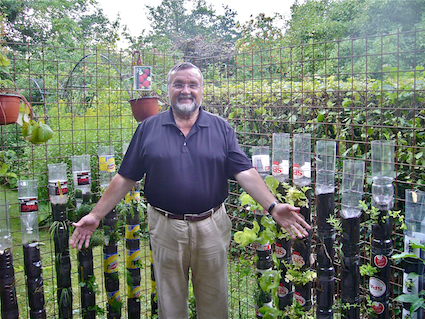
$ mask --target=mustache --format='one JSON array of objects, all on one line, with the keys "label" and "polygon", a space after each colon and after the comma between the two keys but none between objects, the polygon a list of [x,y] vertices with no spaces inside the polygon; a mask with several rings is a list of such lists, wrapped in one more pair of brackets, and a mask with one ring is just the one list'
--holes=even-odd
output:
[{"label": "mustache", "polygon": [[193,100],[195,100],[195,99],[192,94],[184,95],[186,94],[180,94],[178,97],[178,99],[185,98],[189,98]]}]

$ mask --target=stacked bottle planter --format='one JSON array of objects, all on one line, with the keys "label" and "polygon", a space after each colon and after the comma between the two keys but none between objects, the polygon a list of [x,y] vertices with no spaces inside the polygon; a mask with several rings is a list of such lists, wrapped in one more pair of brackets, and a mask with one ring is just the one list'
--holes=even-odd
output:
[{"label": "stacked bottle planter", "polygon": [[328,319],[333,318],[333,305],[335,289],[334,252],[334,245],[336,234],[332,226],[327,220],[334,215],[335,187],[334,188],[335,173],[336,145],[336,141],[317,141],[316,146],[316,186],[315,190],[316,198],[317,220],[317,238],[318,242],[317,261],[317,274],[318,278],[316,287],[317,303],[316,318]]},{"label": "stacked bottle planter", "polygon": [[[418,258],[425,259],[424,252],[418,248],[412,248],[410,244],[425,244],[425,192],[414,190],[405,190],[405,196],[406,200],[405,219],[406,226],[404,252],[409,254],[413,254],[416,258],[409,257],[404,259],[403,293],[406,294],[418,295],[424,288],[424,280],[425,270],[424,263]],[[421,307],[410,316],[410,311],[411,303],[404,303],[403,306],[402,318],[420,319],[424,317],[424,311]],[[419,275],[420,276],[409,276],[411,273]]]},{"label": "stacked bottle planter", "polygon": [[293,302],[293,290],[294,288],[292,282],[286,282],[285,278],[287,271],[285,264],[291,263],[292,259],[292,242],[290,239],[282,238],[276,238],[275,243],[275,251],[276,257],[279,261],[281,273],[281,279],[279,283],[278,292],[277,291],[279,303],[278,306],[280,310],[284,310],[286,306],[291,306]]},{"label": "stacked bottle planter", "polygon": [[140,239],[140,215],[137,204],[140,200],[140,182],[137,182],[131,192],[126,197],[126,201],[129,210],[126,215],[126,230],[125,234],[127,254],[126,259],[126,266],[128,274],[127,277],[127,314],[129,319],[136,319],[140,318],[141,310],[140,299],[141,293],[141,289],[140,285],[141,279],[140,260],[141,262]]},{"label": "stacked bottle planter", "polygon": [[[284,310],[286,306],[292,305],[293,301],[293,292],[294,288],[292,282],[287,282],[285,278],[287,271],[285,264],[291,263],[292,259],[292,240],[285,238],[276,238],[275,243],[275,251],[276,257],[279,261],[281,273],[281,279],[279,285],[277,294],[278,294],[279,305],[278,306],[280,310]],[[283,183],[289,181],[289,167],[290,145],[290,135],[287,133],[273,133],[272,136],[273,143],[272,156],[272,175],[279,183]],[[280,189],[279,191],[284,195],[284,190]]]},{"label": "stacked bottle planter", "polygon": [[[302,239],[297,239],[293,241],[292,262],[296,265],[300,267],[300,271],[303,272],[311,270],[311,257],[312,231],[310,230],[308,236]],[[303,307],[305,311],[309,311],[312,306],[312,297],[311,292],[312,286],[312,282],[309,282],[304,285],[294,284],[295,294],[295,300]],[[308,203],[308,207],[301,207],[300,213],[302,214],[307,222],[310,223],[311,219],[311,188],[305,192],[307,199]]]},{"label": "stacked bottle planter", "polygon": [[38,205],[37,180],[20,180],[18,183],[18,197],[20,213],[22,238],[24,257],[24,263],[28,296],[28,301],[30,309],[30,319],[46,318],[45,302],[44,297],[44,289],[42,273],[42,268],[39,244],[38,213]]},{"label": "stacked bottle planter", "polygon": [[[262,244],[255,241],[254,246],[257,256],[256,264],[257,282],[265,272],[272,269],[273,262],[272,259],[272,250],[271,243],[269,242]],[[272,294],[268,292],[263,291],[259,284],[258,284],[256,292],[256,314],[257,318],[263,318],[262,314],[258,311],[261,307],[266,306],[272,306]],[[265,211],[255,210],[255,218],[260,226],[260,232],[264,230],[264,226],[260,223],[263,216],[268,215]]]},{"label": "stacked bottle planter", "polygon": [[[117,223],[118,221],[115,208],[107,214],[103,220],[104,240],[103,255],[104,253],[104,266],[105,288],[107,295],[107,319],[117,319],[121,318],[121,311],[122,305],[119,287],[118,258],[118,239],[117,235],[118,227]],[[98,151],[100,188],[102,193],[106,189],[115,173],[115,164],[114,147],[110,145],[106,146],[99,146]]]},{"label": "stacked bottle planter", "polygon": [[[311,184],[311,134],[295,134],[293,138],[293,182],[295,186],[300,188],[312,185]],[[302,239],[297,239],[293,244],[292,261],[294,264],[299,266],[301,271],[306,271],[311,269],[311,263],[310,259],[311,253],[311,248],[312,232],[309,230],[309,235]],[[303,307],[305,311],[309,311],[312,306],[312,297],[311,293],[312,283],[309,282],[304,285],[294,285],[295,291],[295,300]],[[311,190],[307,190],[306,195],[308,202],[308,207],[302,207],[300,212],[308,223],[311,223]]]},{"label": "stacked bottle planter", "polygon": [[12,245],[12,238],[10,232],[9,205],[7,201],[1,201],[0,204],[0,288],[1,310],[1,317],[5,319],[15,319],[19,318],[19,313],[16,295],[15,280],[15,276],[13,264]]},{"label": "stacked bottle planter", "polygon": [[105,241],[103,249],[104,259],[104,267],[105,287],[107,294],[107,301],[108,319],[116,319],[121,318],[121,303],[119,285],[118,260],[118,242],[115,235],[117,231],[117,223],[118,221],[115,209],[107,214],[104,219],[103,222],[104,235]]},{"label": "stacked bottle planter", "polygon": [[[94,287],[94,278],[93,251],[91,247],[86,248],[83,245],[82,249],[77,251],[77,257],[79,266],[78,270],[80,286],[80,291],[81,311],[83,319],[92,319],[96,318],[96,312],[95,308],[96,304],[96,293]],[[71,156],[72,166],[73,183],[75,192],[75,200],[76,210],[82,208],[82,205],[91,205],[91,180],[90,157],[89,155],[81,155],[79,156]],[[81,214],[79,218],[84,217]]]},{"label": "stacked bottle planter", "polygon": [[55,260],[57,283],[57,299],[59,311],[59,318],[72,318],[72,300],[71,273],[71,266],[69,250],[69,234],[67,206],[68,198],[68,191],[66,169],[66,164],[62,163],[58,164],[48,164],[49,176],[48,181],[49,195],[53,216],[52,232],[55,249]]},{"label": "stacked bottle planter", "polygon": [[342,243],[341,282],[341,300],[343,304],[349,306],[342,309],[342,317],[346,319],[356,319],[360,317],[360,274],[359,270],[360,264],[359,247],[361,210],[358,204],[362,199],[364,184],[364,173],[365,167],[363,161],[355,160],[345,160],[343,164],[342,198],[341,207],[342,226],[343,228],[341,241]]},{"label": "stacked bottle planter", "polygon": [[391,256],[393,252],[392,234],[393,222],[392,217],[387,214],[393,207],[394,188],[392,183],[394,174],[394,141],[372,141],[372,175],[373,179],[372,188],[372,205],[379,210],[379,214],[377,222],[372,225],[372,256],[371,265],[375,267],[378,271],[369,281],[369,291],[372,302],[372,306],[375,314],[371,317],[383,319],[389,318],[390,278]]}]

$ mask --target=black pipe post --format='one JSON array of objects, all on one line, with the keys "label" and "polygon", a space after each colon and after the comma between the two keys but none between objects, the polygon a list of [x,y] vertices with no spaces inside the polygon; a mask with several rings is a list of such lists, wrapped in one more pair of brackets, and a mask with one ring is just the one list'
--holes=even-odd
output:
[{"label": "black pipe post", "polygon": [[57,286],[57,298],[59,313],[59,318],[64,319],[73,318],[72,307],[73,296],[71,284],[71,262],[69,248],[69,224],[67,208],[68,198],[68,188],[66,170],[66,163],[60,163],[58,164],[48,164],[49,175],[48,188],[53,217],[53,223],[51,227],[51,232],[53,236],[55,251],[55,263]]},{"label": "black pipe post", "polygon": [[121,319],[121,304],[119,284],[118,261],[118,242],[116,238],[117,228],[117,222],[118,222],[115,209],[112,209],[105,217],[103,221],[104,235],[105,240],[103,249],[104,257],[104,267],[105,287],[107,294],[107,312],[108,310],[107,319]]},{"label": "black pipe post", "polygon": [[369,292],[372,303],[372,307],[374,311],[370,318],[387,319],[390,317],[389,305],[390,291],[391,256],[393,252],[393,243],[391,238],[393,226],[393,218],[389,215],[388,211],[392,209],[394,205],[394,187],[392,183],[394,178],[394,153],[395,145],[394,141],[381,140],[371,141],[372,167],[372,206],[376,208],[379,212],[378,218],[373,220],[372,228],[371,265],[376,268],[378,272],[369,279]]},{"label": "black pipe post", "polygon": [[[6,229],[2,229],[2,235],[3,235],[8,233],[7,240],[8,244],[2,237],[0,244],[0,289],[1,311],[1,317],[7,319],[19,319],[19,312],[16,293],[15,280],[15,274],[13,264],[12,243],[10,233],[10,226]],[[8,210],[8,204],[4,202],[0,204],[0,209],[6,213],[2,216],[8,216],[1,222],[4,223],[1,227],[3,228],[5,224],[9,225]]]},{"label": "black pipe post", "polygon": [[[263,317],[259,310],[262,306],[272,306],[272,293],[263,291],[259,284],[259,280],[262,276],[265,271],[272,269],[273,265],[272,254],[272,250],[271,243],[269,242],[262,244],[263,243],[254,242],[253,245],[256,251],[257,257],[256,263],[257,281],[256,302],[255,306],[256,312],[256,318],[260,319]],[[260,232],[266,228],[261,224],[261,219],[268,214],[265,210],[255,210],[255,219],[260,226]]]},{"label": "black pipe post", "polygon": [[[425,242],[425,192],[417,190],[405,190],[405,219],[406,229],[404,233],[404,253],[412,254],[416,257],[403,258],[403,266],[404,270],[403,279],[403,294],[407,294],[418,295],[423,290],[425,271],[424,263],[420,260],[425,258],[424,253],[421,249],[412,247],[411,243],[422,244]],[[424,317],[424,309],[420,308],[411,314],[410,313],[411,303],[403,303],[402,318],[420,319]],[[408,276],[412,273],[419,275],[417,276]]]},{"label": "black pipe post", "polygon": [[385,319],[389,319],[390,317],[389,305],[390,293],[391,258],[393,251],[393,244],[391,236],[392,235],[393,221],[392,217],[388,216],[388,210],[380,210],[379,213],[378,222],[372,225],[371,265],[379,271],[369,279],[369,291],[374,313],[370,318]]},{"label": "black pipe post", "polygon": [[[140,281],[141,283],[141,276],[140,263],[141,259],[140,242],[140,214],[136,203],[128,207],[132,212],[127,212],[126,217],[126,230],[125,234],[127,254],[126,261],[126,266],[128,274],[127,283],[128,294],[127,297],[127,314],[129,319],[136,319],[140,318],[141,310],[140,300],[141,292]],[[140,186],[139,184],[138,199],[132,198],[137,203],[140,199]]]},{"label": "black pipe post", "polygon": [[362,213],[359,203],[362,199],[364,191],[364,179],[365,165],[363,160],[344,160],[343,165],[342,190],[341,210],[340,213],[342,220],[342,232],[341,237],[342,251],[340,272],[341,286],[340,292],[341,301],[344,306],[341,312],[342,319],[358,319],[360,316],[360,258],[359,254],[360,250],[359,244],[360,236],[360,220]]},{"label": "black pipe post", "polygon": [[316,145],[316,187],[315,187],[317,214],[317,236],[318,240],[317,253],[317,281],[316,288],[317,302],[316,317],[319,319],[329,319],[333,318],[333,308],[335,289],[334,252],[334,244],[336,236],[335,230],[328,220],[330,218],[334,216],[335,196],[335,172],[336,150],[336,141],[317,140]]},{"label": "black pipe post", "polygon": [[289,264],[292,260],[292,243],[291,239],[283,238],[275,238],[275,251],[276,257],[279,261],[281,273],[281,278],[277,292],[278,296],[279,304],[278,306],[280,310],[284,310],[288,306],[292,306],[293,300],[294,288],[292,282],[286,282],[285,277],[287,273],[287,269],[285,263]]},{"label": "black pipe post", "polygon": [[341,281],[341,300],[343,305],[349,305],[348,307],[344,307],[342,311],[342,318],[349,319],[355,319],[360,318],[360,260],[359,253],[360,217],[356,217],[352,218],[343,218],[342,221],[343,232],[341,240],[342,244],[341,271],[340,275]]},{"label": "black pipe post", "polygon": [[[300,267],[300,271],[303,272],[311,270],[311,255],[312,251],[311,247],[312,241],[312,230],[308,231],[308,236],[301,239],[297,238],[293,243],[291,260],[294,264]],[[299,285],[295,285],[295,298],[300,305],[303,306],[304,311],[309,311],[312,306],[312,283],[308,282],[303,286]],[[312,191],[310,187],[305,193],[307,200],[307,205],[300,208],[300,212],[303,216],[307,223],[311,224],[311,197]]]},{"label": "black pipe post", "polygon": [[316,267],[318,273],[316,287],[317,303],[316,318],[333,318],[333,307],[335,288],[335,273],[333,264],[335,251],[333,246],[335,241],[336,236],[335,231],[327,220],[334,212],[334,193],[326,193],[316,195],[317,215],[317,233],[318,245]]}]

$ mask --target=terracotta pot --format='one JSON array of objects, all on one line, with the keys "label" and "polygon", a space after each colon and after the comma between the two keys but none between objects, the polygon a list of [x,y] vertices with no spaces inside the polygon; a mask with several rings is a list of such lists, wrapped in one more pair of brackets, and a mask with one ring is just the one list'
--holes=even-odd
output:
[{"label": "terracotta pot", "polygon": [[158,99],[157,97],[141,97],[143,98],[138,98],[129,100],[132,109],[132,113],[137,122],[140,122],[153,115],[158,114],[159,110]]},{"label": "terracotta pot", "polygon": [[20,96],[19,95],[7,94],[0,94],[0,125],[4,125],[9,124],[16,123],[17,120],[19,115]]}]

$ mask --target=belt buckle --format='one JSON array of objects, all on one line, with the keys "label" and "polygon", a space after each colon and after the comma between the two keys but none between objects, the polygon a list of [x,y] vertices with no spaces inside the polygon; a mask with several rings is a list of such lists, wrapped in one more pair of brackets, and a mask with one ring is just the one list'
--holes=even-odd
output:
[{"label": "belt buckle", "polygon": [[186,221],[192,221],[192,218],[197,217],[199,217],[199,214],[184,214],[183,216],[183,220]]}]

